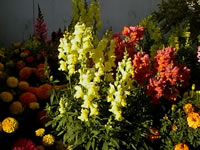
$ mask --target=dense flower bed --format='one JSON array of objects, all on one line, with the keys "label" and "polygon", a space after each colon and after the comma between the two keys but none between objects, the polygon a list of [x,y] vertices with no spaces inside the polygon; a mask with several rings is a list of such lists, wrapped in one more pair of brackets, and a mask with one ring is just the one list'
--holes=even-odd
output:
[{"label": "dense flower bed", "polygon": [[169,17],[174,4],[181,2],[181,6],[193,17],[200,9],[199,3],[195,1],[174,0],[162,1],[159,11],[141,21],[139,25],[123,27],[122,31],[118,33],[113,33],[109,29],[100,39],[98,32],[102,25],[100,18],[100,10],[98,1],[94,0],[89,3],[79,0],[73,0],[73,18],[70,24],[63,33],[60,31],[52,33],[51,41],[47,39],[47,28],[41,11],[38,6],[38,16],[34,29],[35,33],[26,43],[15,42],[10,49],[0,48],[0,138],[3,148],[15,150],[46,150],[97,149],[139,149],[150,150],[159,149],[190,150],[200,148],[200,142],[196,139],[200,138],[200,114],[199,84],[198,73],[200,73],[199,54],[199,38],[196,26],[198,22],[183,14],[176,14],[186,18],[170,24],[175,20],[174,16]]}]

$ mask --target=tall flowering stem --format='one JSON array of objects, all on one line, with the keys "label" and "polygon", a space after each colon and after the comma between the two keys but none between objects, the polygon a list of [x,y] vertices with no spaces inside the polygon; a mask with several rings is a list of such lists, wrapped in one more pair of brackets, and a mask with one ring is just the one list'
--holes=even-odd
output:
[{"label": "tall flowering stem", "polygon": [[37,40],[47,41],[48,38],[47,27],[44,21],[44,19],[40,8],[38,4],[38,16],[36,22],[34,26],[34,35]]},{"label": "tall flowering stem", "polygon": [[114,84],[110,83],[110,86],[108,92],[107,101],[111,103],[111,107],[109,111],[113,113],[115,118],[115,120],[119,121],[123,120],[122,109],[123,106],[124,108],[127,104],[126,99],[129,94],[130,96],[130,91],[132,87],[133,89],[133,81],[131,78],[131,77],[133,74],[133,67],[131,62],[131,58],[128,55],[127,51],[125,51],[124,57],[122,61],[118,63],[118,65],[116,77]]},{"label": "tall flowering stem", "polygon": [[147,86],[148,92],[148,94],[152,96],[153,100],[153,103],[157,103],[161,102],[159,100],[161,97],[174,101],[176,100],[179,92],[178,87],[185,87],[189,84],[188,81],[190,77],[190,70],[186,66],[182,66],[177,63],[175,59],[175,54],[176,50],[177,49],[168,47],[157,51],[157,55],[154,57],[155,61],[153,65],[154,68],[153,73],[154,71],[154,76],[149,79],[149,85]]},{"label": "tall flowering stem", "polygon": [[129,55],[133,60],[134,54],[135,54],[134,49],[138,43],[138,41],[142,40],[143,38],[144,31],[144,27],[140,26],[133,26],[127,27],[125,26],[122,31],[123,38],[122,39],[120,33],[117,33],[113,35],[113,38],[116,42],[116,47],[115,51],[116,57],[116,63],[122,60],[123,59],[123,55],[125,51],[126,50],[127,50]]}]

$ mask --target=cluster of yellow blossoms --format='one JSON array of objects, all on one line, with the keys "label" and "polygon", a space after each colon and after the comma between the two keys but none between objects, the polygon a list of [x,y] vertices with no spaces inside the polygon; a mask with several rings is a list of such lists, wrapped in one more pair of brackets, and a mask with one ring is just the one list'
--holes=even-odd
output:
[{"label": "cluster of yellow blossoms", "polygon": [[130,78],[133,74],[133,68],[132,64],[131,59],[132,58],[128,57],[128,53],[125,51],[124,57],[121,63],[120,61],[117,69],[116,80],[113,85],[110,82],[110,86],[108,92],[107,101],[110,102],[111,102],[111,109],[108,111],[110,111],[114,114],[115,118],[115,120],[121,121],[123,118],[122,114],[121,107],[125,107],[127,104],[126,99],[129,94],[130,96],[130,89],[133,88],[133,80]]},{"label": "cluster of yellow blossoms", "polygon": [[[108,31],[105,35],[96,45],[94,41],[93,28],[88,26],[84,23],[78,22],[74,28],[74,32],[72,33],[66,31],[64,38],[60,39],[59,52],[60,66],[60,70],[68,72],[70,78],[75,73],[79,74],[79,82],[74,87],[75,91],[74,98],[83,100],[83,104],[81,105],[82,109],[81,110],[81,114],[78,118],[83,121],[88,121],[88,115],[93,116],[98,115],[98,104],[94,100],[99,98],[99,92],[100,88],[98,84],[102,81],[101,77],[105,75],[105,79],[108,81],[112,79],[112,74],[111,72],[113,67],[115,67],[115,57],[114,53],[115,49],[115,42],[111,40],[111,35]],[[66,105],[64,101],[66,101],[61,99],[60,104],[60,114],[63,114],[65,111]]]},{"label": "cluster of yellow blossoms", "polygon": [[42,137],[42,142],[44,146],[50,146],[54,145],[55,141],[55,139],[53,135],[49,134],[46,134],[45,136],[45,129],[44,128],[40,128],[35,131],[35,135],[39,137]]},{"label": "cluster of yellow blossoms", "polygon": [[195,129],[199,127],[200,127],[200,117],[199,113],[195,112],[194,113],[194,108],[192,104],[185,104],[184,107],[184,112],[185,112],[187,116],[187,120],[188,126]]}]

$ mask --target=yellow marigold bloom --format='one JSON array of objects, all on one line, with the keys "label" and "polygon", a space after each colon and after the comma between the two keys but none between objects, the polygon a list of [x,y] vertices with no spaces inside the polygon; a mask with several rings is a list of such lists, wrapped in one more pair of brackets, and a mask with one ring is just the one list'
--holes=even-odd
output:
[{"label": "yellow marigold bloom", "polygon": [[187,122],[188,122],[188,126],[195,129],[199,127],[200,125],[200,117],[198,113],[192,112],[190,113],[188,113]]},{"label": "yellow marigold bloom", "polygon": [[13,100],[13,96],[10,92],[4,91],[5,92],[1,92],[0,95],[0,99],[5,102],[11,102]]},{"label": "yellow marigold bloom", "polygon": [[12,114],[19,114],[23,112],[24,110],[21,102],[20,101],[16,101],[14,102],[10,105],[9,109]]},{"label": "yellow marigold bloom", "polygon": [[184,111],[187,115],[189,113],[194,112],[194,106],[193,108],[192,104],[185,104],[184,107]]},{"label": "yellow marigold bloom", "polygon": [[0,63],[0,71],[4,69],[4,64],[2,63]]},{"label": "yellow marigold bloom", "polygon": [[37,148],[39,150],[45,150],[45,147],[42,145],[38,145]]},{"label": "yellow marigold bloom", "polygon": [[11,117],[9,117],[5,118],[2,122],[2,127],[3,131],[7,133],[11,133],[15,132],[18,128],[18,121],[15,119]]},{"label": "yellow marigold bloom", "polygon": [[44,135],[45,131],[45,129],[44,128],[40,128],[35,131],[35,135],[41,137]]},{"label": "yellow marigold bloom", "polygon": [[189,148],[186,144],[182,143],[178,143],[180,144],[176,144],[174,148],[174,150],[189,150]]},{"label": "yellow marigold bloom", "polygon": [[48,134],[44,136],[43,135],[42,141],[45,146],[52,146],[54,144],[55,140],[54,136],[50,135],[52,134]]},{"label": "yellow marigold bloom", "polygon": [[20,81],[18,85],[18,87],[20,90],[24,90],[28,89],[29,85],[29,83],[25,81]]},{"label": "yellow marigold bloom", "polygon": [[40,106],[38,102],[32,102],[29,104],[29,108],[33,110],[41,108],[40,107]]},{"label": "yellow marigold bloom", "polygon": [[177,124],[173,124],[172,126],[172,130],[175,131],[179,128],[175,125]]},{"label": "yellow marigold bloom", "polygon": [[2,131],[2,123],[0,121],[0,131]]},{"label": "yellow marigold bloom", "polygon": [[7,80],[7,85],[12,88],[14,88],[18,86],[18,79],[15,77],[8,77]]}]

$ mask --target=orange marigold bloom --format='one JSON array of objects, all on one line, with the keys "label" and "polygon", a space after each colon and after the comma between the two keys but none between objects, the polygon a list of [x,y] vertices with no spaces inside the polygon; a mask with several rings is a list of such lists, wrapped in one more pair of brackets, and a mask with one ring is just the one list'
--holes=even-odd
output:
[{"label": "orange marigold bloom", "polygon": [[41,85],[37,90],[37,96],[41,99],[46,99],[50,97],[51,93],[52,86],[49,84],[43,84],[45,85]]},{"label": "orange marigold bloom", "polygon": [[26,81],[20,81],[18,85],[18,88],[21,90],[27,90],[29,87],[29,83]]},{"label": "orange marigold bloom", "polygon": [[11,102],[13,100],[13,96],[10,92],[4,91],[5,92],[1,92],[0,95],[0,99],[5,102]]},{"label": "orange marigold bloom", "polygon": [[0,63],[0,70],[3,70],[4,68],[4,64],[2,63]]},{"label": "orange marigold bloom", "polygon": [[45,68],[44,64],[39,64],[36,69],[35,71],[35,75],[41,80],[45,80],[46,79],[45,72]]},{"label": "orange marigold bloom", "polygon": [[20,101],[16,101],[12,103],[9,108],[11,113],[14,114],[19,114],[23,112],[24,110],[21,102]]},{"label": "orange marigold bloom", "polygon": [[9,117],[5,118],[2,122],[2,127],[3,131],[7,133],[11,133],[15,132],[18,128],[18,122],[15,118]]},{"label": "orange marigold bloom", "polygon": [[17,61],[16,66],[18,69],[22,69],[25,65],[25,63],[21,60],[19,61]]},{"label": "orange marigold bloom", "polygon": [[26,92],[22,94],[19,98],[20,101],[27,107],[29,107],[30,103],[35,102],[37,102],[37,96],[36,98],[35,94],[28,92]]},{"label": "orange marigold bloom", "polygon": [[35,69],[33,68],[27,67],[25,67],[21,69],[19,73],[20,80],[21,79],[27,80],[33,72]]},{"label": "orange marigold bloom", "polygon": [[178,129],[177,125],[175,124],[172,125],[172,130],[175,131]]},{"label": "orange marigold bloom", "polygon": [[184,107],[184,112],[187,114],[193,112],[194,112],[194,108],[192,104],[185,104]]},{"label": "orange marigold bloom", "polygon": [[18,86],[18,79],[15,77],[8,77],[7,79],[7,83],[8,87],[14,88]]},{"label": "orange marigold bloom", "polygon": [[36,95],[37,93],[37,87],[34,87],[30,86],[24,91],[32,93]]},{"label": "orange marigold bloom", "polygon": [[196,129],[197,128],[200,126],[200,117],[198,113],[192,112],[190,113],[188,113],[187,122],[189,127]]},{"label": "orange marigold bloom", "polygon": [[174,150],[189,150],[189,148],[186,144],[182,143],[178,143],[180,144],[176,144],[174,148]]}]

